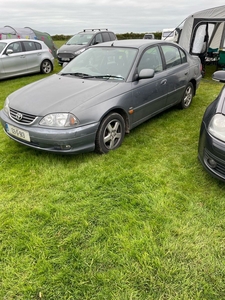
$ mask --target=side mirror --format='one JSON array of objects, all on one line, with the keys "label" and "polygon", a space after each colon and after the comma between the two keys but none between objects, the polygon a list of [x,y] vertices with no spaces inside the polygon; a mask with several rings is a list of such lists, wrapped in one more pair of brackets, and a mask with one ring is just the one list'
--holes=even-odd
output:
[{"label": "side mirror", "polygon": [[154,69],[142,69],[139,73],[138,79],[142,79],[153,78],[155,73]]},{"label": "side mirror", "polygon": [[213,80],[218,81],[224,83],[225,83],[225,71],[221,70],[219,71],[217,71],[213,73],[212,78]]},{"label": "side mirror", "polygon": [[6,51],[6,55],[9,55],[13,53],[13,50],[11,49],[7,49]]}]

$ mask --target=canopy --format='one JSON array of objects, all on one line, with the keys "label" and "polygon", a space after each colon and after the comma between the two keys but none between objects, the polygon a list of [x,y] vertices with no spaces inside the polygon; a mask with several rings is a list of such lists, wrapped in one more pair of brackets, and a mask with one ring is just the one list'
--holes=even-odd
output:
[{"label": "canopy", "polygon": [[194,54],[199,54],[203,53],[209,49],[207,48],[216,48],[218,49],[225,48],[225,44],[224,40],[225,36],[225,5],[216,7],[200,11],[195,13],[191,15],[183,22],[183,26],[177,29],[178,33],[180,31],[178,42],[181,46],[185,48],[189,53]]},{"label": "canopy", "polygon": [[35,30],[28,27],[20,28],[14,28],[10,26],[7,25],[2,28],[0,28],[0,40],[3,39],[18,39],[22,38],[29,39],[33,39],[42,40],[51,50],[54,57],[56,57],[56,54],[57,48],[54,43],[51,37],[48,33]]}]

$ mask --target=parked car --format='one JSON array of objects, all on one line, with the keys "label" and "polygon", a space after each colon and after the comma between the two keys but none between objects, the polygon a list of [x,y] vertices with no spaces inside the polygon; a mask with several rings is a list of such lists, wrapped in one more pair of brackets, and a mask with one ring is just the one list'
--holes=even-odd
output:
[{"label": "parked car", "polygon": [[191,56],[177,44],[156,40],[138,39],[140,40],[118,40],[91,47],[69,63],[57,74],[28,85],[16,91],[7,97],[3,108],[0,112],[0,119],[6,134],[15,141],[34,148],[48,151],[66,153],[76,153],[90,151],[95,151],[99,153],[106,153],[117,148],[122,144],[125,134],[135,127],[157,114],[172,106],[177,105],[184,109],[189,107],[201,80],[201,67],[199,58]]},{"label": "parked car", "polygon": [[152,33],[146,33],[143,38],[144,39],[155,39],[155,35]]},{"label": "parked car", "polygon": [[[198,152],[198,156],[200,161],[206,170],[213,176],[225,182],[225,87],[223,87],[220,93],[214,101],[207,107],[202,120],[199,139]],[[213,79],[221,82],[225,84],[225,71],[216,71],[213,75]]]},{"label": "parked car", "polygon": [[0,40],[0,79],[3,79],[16,76],[39,72],[47,74],[53,70],[54,66],[54,58],[50,50],[44,42],[38,40],[26,39],[8,39],[4,40]]},{"label": "parked car", "polygon": [[57,54],[58,63],[61,65],[66,62],[69,62],[84,51],[90,46],[109,41],[112,41],[117,39],[116,34],[111,31],[108,31],[108,29],[84,29],[83,31],[76,34],[71,38],[67,41],[67,43],[62,46],[58,49]]}]

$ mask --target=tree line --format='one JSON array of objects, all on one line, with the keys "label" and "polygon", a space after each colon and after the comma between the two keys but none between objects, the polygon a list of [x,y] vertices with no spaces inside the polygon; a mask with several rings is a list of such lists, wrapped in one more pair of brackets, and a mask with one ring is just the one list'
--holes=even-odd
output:
[{"label": "tree line", "polygon": [[[127,39],[142,39],[146,33],[137,33],[129,32],[131,33],[116,34],[118,40]],[[57,35],[59,34],[51,36],[53,37],[51,38],[56,41],[61,40],[59,41],[65,40],[65,41],[69,40],[72,36],[73,35],[62,35],[64,34]],[[161,32],[154,32],[155,39],[161,39]]]}]

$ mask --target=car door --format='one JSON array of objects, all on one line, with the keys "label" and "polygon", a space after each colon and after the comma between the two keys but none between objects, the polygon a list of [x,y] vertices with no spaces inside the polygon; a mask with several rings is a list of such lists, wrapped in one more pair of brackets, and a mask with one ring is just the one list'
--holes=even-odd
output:
[{"label": "car door", "polygon": [[187,62],[187,58],[185,52],[177,46],[165,44],[161,46],[165,61],[165,66],[167,73],[167,81],[168,95],[166,105],[168,107],[173,105],[181,101],[186,86],[188,82],[189,66]]},{"label": "car door", "polygon": [[20,41],[18,41],[10,43],[4,52],[1,57],[2,65],[2,66],[4,70],[4,76],[2,73],[2,78],[3,78],[24,74],[28,71],[27,70],[26,58],[22,48],[22,45]]},{"label": "car door", "polygon": [[27,40],[22,42],[24,47],[25,51],[24,53],[26,57],[27,69],[28,73],[33,72],[37,71],[37,73],[40,69],[41,59],[42,52],[42,48],[40,43]]},{"label": "car door", "polygon": [[166,72],[163,71],[163,67],[161,55],[158,47],[154,46],[146,50],[143,54],[137,67],[139,74],[142,69],[154,69],[155,73],[154,78],[141,79],[132,83],[133,95],[133,114],[131,115],[131,119],[132,127],[136,126],[149,118],[154,115],[165,109],[167,97],[167,77],[165,76]]}]

